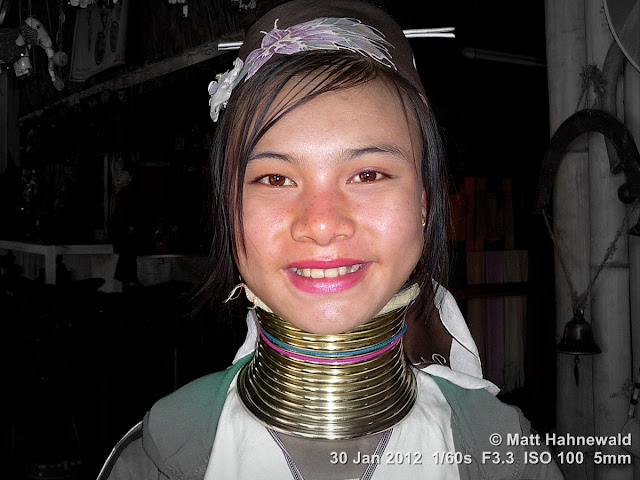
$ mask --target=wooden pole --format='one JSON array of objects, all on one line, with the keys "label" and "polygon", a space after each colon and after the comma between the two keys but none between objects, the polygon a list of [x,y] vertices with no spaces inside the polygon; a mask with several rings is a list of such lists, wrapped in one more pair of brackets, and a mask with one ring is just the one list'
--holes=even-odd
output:
[{"label": "wooden pole", "polygon": [[[640,237],[629,236],[630,293],[630,304],[632,351],[633,361],[633,378],[637,378],[637,374],[640,370]],[[626,63],[624,75],[624,115],[625,123],[631,132],[636,145],[640,147],[640,72],[632,67],[630,63]],[[634,462],[634,478],[640,478],[640,462]],[[640,418],[640,409],[636,408],[635,417]],[[636,222],[638,217],[631,217],[630,222]]]},{"label": "wooden pole", "polygon": [[[610,171],[610,166],[604,138],[600,133],[593,132],[589,135],[589,197],[591,250],[590,261],[591,277],[598,275],[591,292],[591,317],[595,339],[603,353],[595,356],[593,362],[594,433],[598,436],[616,435],[627,418],[628,400],[624,389],[631,379],[631,371],[628,242],[626,232],[618,237],[615,251],[602,267],[605,254],[622,226],[626,215],[626,208],[617,195],[618,188],[625,180],[624,175],[613,175]],[[586,47],[588,64],[597,66],[601,70],[610,45],[613,40],[601,0],[585,0]],[[632,480],[634,466],[618,464],[595,464],[595,480]],[[594,451],[607,455],[624,453],[620,446],[596,446]],[[590,104],[597,100],[592,88],[589,93]]]},{"label": "wooden pole", "polygon": [[[557,172],[553,192],[553,225],[555,242],[556,314],[556,342],[562,338],[565,323],[572,319],[573,309],[569,286],[562,264],[563,262],[572,285],[579,292],[587,288],[589,281],[589,259],[590,255],[588,197],[588,156],[586,139],[580,138],[572,143]],[[552,134],[565,119],[575,112],[581,92],[581,71],[586,62],[584,0],[545,0],[546,43],[548,76],[550,129]],[[591,358],[583,355],[579,364],[580,380],[577,385],[574,376],[574,359],[571,355],[557,354],[556,384],[557,388],[556,413],[556,430],[559,435],[593,435],[593,410]],[[593,477],[593,462],[586,462],[582,465],[570,464],[560,465],[568,480],[575,480]],[[588,321],[590,312],[586,311],[584,316]],[[559,447],[557,451],[572,449]]]}]

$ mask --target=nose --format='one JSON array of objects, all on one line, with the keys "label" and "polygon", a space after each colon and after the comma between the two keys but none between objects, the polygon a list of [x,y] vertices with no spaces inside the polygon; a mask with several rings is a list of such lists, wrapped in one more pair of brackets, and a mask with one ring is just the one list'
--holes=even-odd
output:
[{"label": "nose", "polygon": [[308,196],[299,203],[296,215],[291,226],[291,233],[294,241],[313,242],[322,246],[328,245],[335,241],[351,238],[355,232],[355,223],[352,209],[344,195],[334,191],[318,192]]}]

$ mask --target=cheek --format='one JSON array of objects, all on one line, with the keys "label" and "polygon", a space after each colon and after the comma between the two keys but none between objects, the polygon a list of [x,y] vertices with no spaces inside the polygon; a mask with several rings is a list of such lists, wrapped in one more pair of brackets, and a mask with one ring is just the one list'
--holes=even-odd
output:
[{"label": "cheek", "polygon": [[250,269],[260,262],[268,261],[272,256],[268,253],[277,248],[277,239],[281,236],[287,220],[287,212],[282,208],[277,208],[267,202],[256,202],[249,199],[245,198],[243,218],[244,240],[245,247],[244,252],[238,250],[238,255],[239,263],[242,263],[244,268]]},{"label": "cheek", "polygon": [[417,263],[422,253],[424,237],[424,231],[422,225],[422,217],[425,215],[424,200],[422,193],[424,191],[421,187],[415,189],[414,194],[411,199],[407,200],[403,213],[404,225],[401,229],[404,231],[403,238],[405,245],[407,257],[411,258],[410,262]]},{"label": "cheek", "polygon": [[361,209],[363,221],[375,230],[383,240],[387,248],[392,248],[401,255],[406,254],[415,250],[422,251],[422,240],[423,236],[421,223],[422,209],[420,194],[414,195],[402,195],[395,199],[390,199],[383,204],[374,206],[368,205]]}]

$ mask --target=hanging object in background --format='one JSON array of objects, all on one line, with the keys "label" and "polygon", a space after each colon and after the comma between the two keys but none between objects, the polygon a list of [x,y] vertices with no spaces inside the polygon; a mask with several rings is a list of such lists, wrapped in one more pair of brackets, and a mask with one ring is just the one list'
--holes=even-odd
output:
[{"label": "hanging object in background", "polygon": [[[64,86],[64,82],[56,76],[54,67],[58,61],[61,64],[57,66],[63,66],[64,57],[55,57],[55,53],[53,49],[53,43],[47,31],[39,20],[31,16],[26,18],[20,28],[20,34],[16,40],[16,45],[26,47],[29,51],[32,46],[40,46],[45,50],[48,60],[48,71],[52,81],[57,90],[61,90]],[[22,57],[18,62],[23,61]],[[15,74],[18,75],[17,69]]]},{"label": "hanging object in background", "polygon": [[174,5],[182,5],[182,13],[185,18],[188,16],[188,6],[186,2],[186,0],[168,0],[169,4]]},{"label": "hanging object in background", "polygon": [[91,5],[77,12],[75,26],[69,77],[71,81],[83,82],[92,76],[109,68],[120,65],[125,64],[126,38],[128,15],[128,0],[118,0],[117,4],[111,9],[100,8],[96,5]]},{"label": "hanging object in background", "polygon": [[234,3],[238,4],[239,9],[242,10],[254,9],[256,6],[256,0],[232,0],[232,3]]},{"label": "hanging object in background", "polygon": [[19,77],[25,78],[30,76],[33,72],[32,63],[30,57],[30,51],[25,45],[24,51],[18,60],[14,62],[13,66],[16,77],[21,78]]},{"label": "hanging object in background", "polygon": [[99,8],[111,8],[118,4],[121,0],[70,0],[69,3],[72,7],[86,8],[89,6],[94,5]]},{"label": "hanging object in background", "polygon": [[[54,82],[54,86],[59,92],[64,88],[65,84],[61,77],[60,70],[61,68],[66,66],[68,62],[68,57],[62,50],[62,44],[61,27],[64,22],[65,18],[62,8],[62,0],[58,0],[59,10],[58,19],[59,17],[58,29],[56,35],[56,39],[57,51],[53,54],[52,61],[52,67],[55,79]],[[46,3],[49,26],[49,30],[53,33],[53,30],[51,20],[51,14],[49,8],[49,1],[47,0]]]},{"label": "hanging object in background", "polygon": [[[573,320],[567,323],[563,338],[557,348],[558,353],[575,354],[574,374],[577,385],[579,381],[579,355],[600,353],[600,348],[594,343],[590,324],[583,319],[583,313],[595,281],[615,251],[618,240],[624,233],[640,236],[640,219],[633,228],[628,229],[630,218],[635,216],[640,205],[640,153],[629,130],[619,119],[603,110],[597,109],[583,109],[573,114],[563,122],[553,135],[544,157],[537,187],[534,214],[542,214],[554,246],[557,259],[561,267],[569,288],[574,315]],[[547,210],[550,204],[551,193],[556,173],[572,141],[582,134],[591,131],[601,132],[611,142],[619,155],[619,160],[627,182],[619,187],[618,196],[623,203],[631,205],[614,238],[605,253],[602,261],[598,266],[586,290],[578,295],[550,225]],[[578,338],[582,341],[575,345]]]},{"label": "hanging object in background", "polygon": [[577,387],[579,383],[579,371],[580,355],[592,355],[601,353],[601,350],[594,340],[592,330],[591,324],[586,321],[582,309],[574,311],[573,319],[566,323],[563,337],[556,348],[557,353],[571,354],[575,356],[574,361],[574,375]]},{"label": "hanging object in background", "polygon": [[640,71],[640,0],[604,0],[604,6],[606,15],[612,34],[614,38],[629,61],[633,65],[636,70]]},{"label": "hanging object in background", "polygon": [[66,66],[68,63],[68,58],[67,54],[63,50],[63,26],[66,20],[63,8],[63,0],[58,0],[58,28],[56,33],[56,37],[57,51],[54,55],[53,59],[55,65],[62,67]]}]

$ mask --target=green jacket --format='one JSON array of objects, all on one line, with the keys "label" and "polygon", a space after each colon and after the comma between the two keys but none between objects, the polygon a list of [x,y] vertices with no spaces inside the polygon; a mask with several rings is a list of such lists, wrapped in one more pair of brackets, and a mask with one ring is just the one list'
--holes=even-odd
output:
[{"label": "green jacket", "polygon": [[[97,480],[200,480],[204,477],[219,418],[226,399],[229,386],[238,372],[251,358],[251,353],[226,370],[208,375],[196,380],[158,401],[145,416],[144,420],[137,425],[117,444],[99,475]],[[507,433],[529,436],[532,432],[530,424],[517,408],[504,404],[484,389],[466,390],[440,377],[432,376],[451,407],[451,424],[461,480],[482,479],[492,480],[511,479],[563,479],[555,462],[547,464],[524,460],[532,457],[530,451],[547,451],[545,446],[507,446],[505,441],[499,446],[490,445],[489,436],[498,431],[506,439]]]}]

